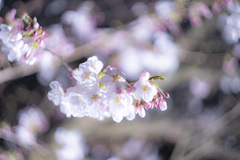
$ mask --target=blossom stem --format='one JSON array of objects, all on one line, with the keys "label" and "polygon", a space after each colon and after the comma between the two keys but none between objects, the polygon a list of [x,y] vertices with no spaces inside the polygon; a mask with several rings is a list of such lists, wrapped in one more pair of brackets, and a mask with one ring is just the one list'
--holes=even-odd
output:
[{"label": "blossom stem", "polygon": [[63,57],[60,56],[54,52],[49,49],[45,48],[45,50],[49,52],[53,55],[60,59],[61,60],[63,65],[67,68],[70,73],[71,71],[72,73],[73,69],[63,58]]}]

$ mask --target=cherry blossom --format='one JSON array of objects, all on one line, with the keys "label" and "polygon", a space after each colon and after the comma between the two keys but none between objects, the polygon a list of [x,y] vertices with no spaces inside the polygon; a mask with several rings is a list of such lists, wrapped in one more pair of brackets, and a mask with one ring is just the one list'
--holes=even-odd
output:
[{"label": "cherry blossom", "polygon": [[[106,117],[112,117],[113,120],[118,123],[122,121],[124,117],[128,120],[133,120],[136,114],[140,115],[141,118],[146,116],[145,109],[153,109],[154,105],[164,111],[167,107],[166,102],[163,97],[169,98],[169,94],[159,89],[151,80],[160,80],[165,78],[158,76],[150,77],[150,73],[143,71],[141,74],[138,81],[130,83],[127,82],[124,74],[115,68],[109,66],[102,71],[103,63],[95,56],[91,57],[85,62],[79,65],[79,68],[75,69],[71,74],[76,81],[76,85],[67,89],[64,91],[59,82],[55,81],[51,82],[50,85],[51,90],[48,94],[48,98],[56,105],[59,105],[60,111],[68,117],[85,117],[85,116],[97,119],[102,120]],[[134,105],[134,97],[137,101]]]},{"label": "cherry blossom", "polygon": [[103,64],[100,60],[99,61],[97,56],[93,56],[89,58],[88,59],[85,64],[89,65],[93,68],[95,73],[98,74],[99,74],[99,73],[102,69],[103,68]]},{"label": "cherry blossom", "polygon": [[90,84],[96,81],[97,79],[97,74],[95,73],[93,68],[87,65],[83,64],[84,65],[80,65],[79,68],[75,69],[73,72],[73,77],[81,84]]},{"label": "cherry blossom", "polygon": [[40,109],[31,107],[32,108],[30,108],[26,110],[21,110],[19,114],[18,120],[19,122],[18,126],[16,126],[16,134],[20,142],[25,145],[31,145],[36,142],[37,137],[37,133],[41,133],[46,131],[48,127],[48,123],[45,116],[44,115]]},{"label": "cherry blossom", "polygon": [[133,108],[132,104],[133,100],[131,96],[126,93],[116,94],[118,93],[111,93],[111,95],[109,95],[108,102],[109,111],[111,114],[113,118],[113,120],[119,123],[123,118],[124,117],[129,115],[132,114],[128,112],[134,111],[130,109],[130,110],[127,108]]},{"label": "cherry blossom", "polygon": [[89,109],[91,110],[90,112],[91,114],[92,112],[91,117],[99,119],[101,119],[105,116],[103,115],[106,109],[105,104],[104,106],[104,102],[106,98],[106,92],[97,86],[92,86],[94,87],[88,88],[90,89],[86,91],[86,94],[85,92],[87,103],[88,101]]},{"label": "cherry blossom", "polygon": [[94,82],[97,82],[97,77],[99,72],[100,72],[103,67],[103,63],[95,56],[88,58],[88,60],[86,62],[79,65],[79,68],[75,69],[72,73],[73,77],[74,78],[81,84],[90,84]]},{"label": "cherry blossom", "polygon": [[136,88],[133,94],[136,99],[138,100],[142,99],[147,102],[150,102],[157,93],[157,90],[155,86],[151,85],[149,81],[147,80],[151,77],[150,76],[148,72],[143,72],[140,76],[139,81],[137,81],[134,85],[135,89]]},{"label": "cherry blossom", "polygon": [[106,76],[105,74],[100,81],[102,85],[107,86],[108,86],[110,90],[114,91],[118,91],[122,89],[125,89],[126,85],[126,81],[125,76],[123,73],[112,67],[109,67],[107,70]]},{"label": "cherry blossom", "polygon": [[55,81],[52,81],[50,84],[50,88],[53,89],[49,92],[48,93],[48,97],[55,105],[59,105],[63,96],[64,96],[64,91],[62,87],[59,82]]},{"label": "cherry blossom", "polygon": [[0,42],[2,51],[7,55],[8,59],[10,62],[17,61],[23,63],[25,63],[31,65],[35,63],[40,55],[45,44],[47,37],[46,33],[38,23],[36,18],[32,18],[27,15],[25,12],[21,18],[15,18],[16,10],[11,10],[6,16],[6,17],[8,24],[1,24],[0,27]]},{"label": "cherry blossom", "polygon": [[70,104],[71,110],[71,112],[70,110],[72,116],[75,117],[82,117],[88,115],[88,111],[87,104],[86,100],[85,100],[83,95],[77,93],[71,92],[70,93],[66,93],[65,97],[64,98],[63,102],[68,102],[69,106]]},{"label": "cherry blossom", "polygon": [[54,135],[56,142],[62,146],[62,148],[55,150],[58,160],[76,160],[76,159],[80,160],[84,159],[85,155],[86,147],[82,136],[81,133],[76,130],[68,130],[64,128],[58,127]]}]

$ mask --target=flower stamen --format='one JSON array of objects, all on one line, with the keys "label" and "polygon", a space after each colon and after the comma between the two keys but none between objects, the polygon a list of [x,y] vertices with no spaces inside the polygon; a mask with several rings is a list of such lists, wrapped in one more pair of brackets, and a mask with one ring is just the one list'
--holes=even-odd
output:
[{"label": "flower stamen", "polygon": [[90,78],[90,73],[86,73],[86,78]]},{"label": "flower stamen", "polygon": [[97,94],[96,94],[94,95],[93,95],[92,99],[95,100],[97,100],[99,98]]},{"label": "flower stamen", "polygon": [[113,81],[116,82],[121,78],[117,75],[113,77]]},{"label": "flower stamen", "polygon": [[120,103],[120,99],[121,98],[117,97],[116,96],[115,103],[119,104]]},{"label": "flower stamen", "polygon": [[143,86],[142,89],[145,93],[148,89],[148,87],[147,86]]}]

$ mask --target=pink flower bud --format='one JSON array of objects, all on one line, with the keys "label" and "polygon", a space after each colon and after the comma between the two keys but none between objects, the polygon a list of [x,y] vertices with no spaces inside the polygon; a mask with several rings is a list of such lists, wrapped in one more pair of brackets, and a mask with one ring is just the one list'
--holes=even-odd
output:
[{"label": "pink flower bud", "polygon": [[162,91],[162,92],[164,96],[165,97],[169,99],[170,97],[169,93]]},{"label": "pink flower bud", "polygon": [[115,93],[120,94],[122,93],[122,92],[121,88],[120,90],[119,90]]},{"label": "pink flower bud", "polygon": [[154,101],[156,108],[159,108],[160,106],[160,100],[157,98],[155,98]]},{"label": "pink flower bud", "polygon": [[157,94],[160,100],[164,99],[163,98],[162,94],[159,92]]},{"label": "pink flower bud", "polygon": [[71,79],[75,78],[73,77],[73,73],[72,71],[69,75]]},{"label": "pink flower bud", "polygon": [[128,94],[132,94],[133,90],[134,89],[129,86],[127,86],[127,92]]},{"label": "pink flower bud", "polygon": [[151,106],[153,106],[153,102],[152,101],[150,102],[144,102],[144,106],[146,110],[154,108]]}]

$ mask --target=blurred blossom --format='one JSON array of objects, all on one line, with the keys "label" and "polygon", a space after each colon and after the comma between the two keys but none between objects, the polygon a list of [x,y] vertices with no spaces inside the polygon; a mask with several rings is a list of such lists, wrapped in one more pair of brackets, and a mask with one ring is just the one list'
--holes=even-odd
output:
[{"label": "blurred blossom", "polygon": [[33,132],[31,131],[33,130],[29,130],[29,129],[22,126],[18,126],[17,128],[16,126],[16,134],[20,142],[25,145],[31,145],[35,143],[36,142],[36,138]]},{"label": "blurred blossom", "polygon": [[180,33],[179,32],[179,28],[177,22],[179,22],[181,19],[180,15],[177,11],[176,5],[175,2],[171,1],[159,1],[155,3],[155,9],[157,17],[158,24],[157,24],[159,28],[161,28],[162,31],[166,31],[168,29],[171,33],[176,34]]},{"label": "blurred blossom", "polygon": [[114,156],[107,159],[108,160],[123,160],[121,158]]},{"label": "blurred blossom", "polygon": [[106,157],[109,157],[110,152],[108,148],[103,144],[94,144],[94,145],[91,149],[91,153],[95,159],[106,159]]},{"label": "blurred blossom", "polygon": [[226,25],[223,31],[223,38],[227,43],[232,44],[237,43],[239,38],[239,36],[236,29],[232,26],[227,25],[227,27]]},{"label": "blurred blossom", "polygon": [[179,65],[179,58],[178,60],[179,52],[179,46],[174,42],[169,34],[162,32],[156,32],[153,38],[154,40],[153,45],[154,45],[152,49],[135,47],[127,48],[124,52],[123,50],[121,56],[120,54],[121,59],[120,66],[121,70],[125,73],[130,80],[134,80],[138,78],[136,76],[140,74],[142,70],[146,70],[152,73],[158,74],[175,72],[178,69]]},{"label": "blurred blossom", "polygon": [[222,21],[219,24],[221,23],[225,25],[222,25],[223,31],[222,35],[225,41],[230,44],[234,44],[237,43],[240,37],[240,6],[239,2],[235,2],[233,3],[228,3],[228,10],[230,14],[229,16],[225,14],[221,14],[219,17],[219,21]]},{"label": "blurred blossom", "polygon": [[85,42],[93,39],[94,37],[95,39],[96,34],[95,29],[96,31],[96,22],[93,17],[91,13],[93,8],[93,4],[91,2],[87,1],[88,2],[85,2],[79,7],[77,11],[68,11],[63,14],[62,19],[63,23],[65,23],[71,26],[73,34],[75,35],[81,40]]},{"label": "blurred blossom", "polygon": [[130,139],[124,143],[122,147],[121,153],[124,157],[125,159],[129,159],[135,157],[136,159],[138,155],[139,156],[142,152],[143,154],[143,149],[146,142],[142,140],[136,139]]},{"label": "blurred blossom", "polygon": [[40,109],[31,107],[32,108],[28,108],[30,109],[20,111],[18,119],[19,121],[19,125],[26,127],[34,131],[39,132],[45,132],[48,128],[48,123],[46,119],[46,118],[43,113]]},{"label": "blurred blossom", "polygon": [[19,123],[17,127],[16,125],[16,134],[21,142],[22,143],[26,145],[30,145],[34,143],[36,140],[37,133],[41,133],[45,132],[48,128],[48,123],[44,115],[40,109],[36,108],[28,108],[30,109],[20,111],[18,119]]},{"label": "blurred blossom", "polygon": [[229,2],[227,2],[227,8],[229,12],[234,12],[239,13],[240,11],[240,3],[236,1],[232,0],[229,0]]},{"label": "blurred blossom", "polygon": [[22,151],[5,151],[7,152],[0,153],[0,160],[24,160],[24,158],[21,152]]},{"label": "blurred blossom", "polygon": [[221,89],[224,93],[230,94],[231,93],[235,93],[235,94],[240,92],[240,78],[237,76],[231,77],[227,76],[223,76],[220,81],[220,85]]},{"label": "blurred blossom", "polygon": [[240,59],[240,44],[239,43],[235,45],[234,44],[233,55],[238,59]]},{"label": "blurred blossom", "polygon": [[126,74],[128,79],[132,80],[136,80],[140,74],[144,69],[143,65],[141,61],[141,50],[137,48],[132,48],[128,47],[130,48],[126,48],[126,50],[121,53],[120,58],[121,59],[120,63],[120,67],[122,71]]},{"label": "blurred blossom", "polygon": [[176,6],[174,1],[159,1],[155,3],[155,8],[157,15],[165,19],[171,19],[173,15],[173,14],[176,10]]},{"label": "blurred blossom", "polygon": [[134,3],[131,9],[133,13],[137,16],[140,16],[148,13],[148,9],[149,10],[147,5],[143,2],[137,2],[135,3]]},{"label": "blurred blossom", "polygon": [[51,1],[50,1],[47,5],[45,9],[45,15],[48,17],[52,16],[56,16],[60,14],[62,12],[63,12],[66,7],[68,2],[66,1],[68,0],[53,0]]},{"label": "blurred blossom", "polygon": [[221,12],[222,8],[221,4],[218,2],[214,2],[212,8],[213,12],[217,14]]},{"label": "blurred blossom", "polygon": [[105,45],[101,48],[99,48],[98,54],[100,54],[102,56],[107,57],[111,54],[118,52],[121,52],[125,50],[125,48],[127,48],[131,42],[130,41],[131,38],[127,31],[110,29],[110,31],[108,30],[106,30],[106,32],[110,32],[112,33],[111,38],[111,40]]},{"label": "blurred blossom", "polygon": [[222,67],[223,67],[223,71],[228,74],[234,73],[238,67],[238,60],[234,57],[233,57],[229,60],[225,60]]},{"label": "blurred blossom", "polygon": [[62,26],[58,24],[57,24],[50,26],[47,31],[48,33],[48,42],[45,47],[53,53],[48,52],[44,52],[39,62],[39,66],[40,68],[38,73],[37,74],[38,81],[43,85],[46,86],[52,81],[56,74],[58,68],[57,67],[55,64],[56,58],[54,54],[56,54],[56,56],[64,57],[68,57],[72,55],[74,51],[74,47],[75,48],[73,44],[69,42],[64,33]]},{"label": "blurred blossom", "polygon": [[0,10],[1,10],[4,4],[4,1],[2,0],[0,0]]},{"label": "blurred blossom", "polygon": [[109,160],[120,160],[124,159],[128,160],[132,159],[145,160],[145,159],[152,160],[159,160],[158,151],[156,147],[150,143],[147,143],[147,141],[133,138],[124,142],[124,143],[120,150],[118,151],[117,156],[114,156],[108,159]]},{"label": "blurred blossom", "polygon": [[143,61],[145,68],[154,73],[164,73],[169,72],[167,73],[174,72],[178,69],[179,63],[178,57],[179,53],[179,46],[175,43],[170,35],[166,33],[162,32],[156,32],[154,38],[154,43],[153,41],[154,47],[153,54],[144,54]]},{"label": "blurred blossom", "polygon": [[189,8],[189,12],[188,14],[190,22],[192,26],[199,27],[202,23],[202,17],[206,18],[207,19],[211,19],[212,17],[212,13],[208,7],[208,5],[207,7],[204,3],[198,2],[196,3],[192,3]]},{"label": "blurred blossom", "polygon": [[82,136],[79,131],[73,130],[69,130],[62,128],[57,128],[54,137],[57,143],[61,145],[62,147],[61,149],[57,149],[55,152],[58,159],[59,160],[79,160],[84,159],[86,152],[86,147]]},{"label": "blurred blossom", "polygon": [[48,33],[48,40],[46,46],[46,48],[58,55],[64,57],[68,57],[72,55],[74,51],[75,48],[73,44],[69,42],[69,41],[66,36],[65,37],[64,31],[61,25],[60,24],[56,24],[51,26],[50,26],[46,32]]},{"label": "blurred blossom", "polygon": [[134,21],[129,24],[129,30],[131,34],[132,34],[134,38],[137,42],[142,43],[148,42],[150,41],[153,34],[156,29],[156,25],[155,27],[153,20],[150,17],[146,16],[141,16],[136,20]]},{"label": "blurred blossom", "polygon": [[190,83],[190,87],[189,85],[191,93],[196,97],[202,99],[207,98],[207,97],[209,94],[211,90],[211,87],[209,83],[200,79],[195,77],[195,78],[192,79]]},{"label": "blurred blossom", "polygon": [[37,74],[37,78],[40,84],[41,84],[44,86],[50,85],[48,84],[54,79],[57,69],[55,65],[54,64],[55,59],[54,55],[51,54],[53,53],[45,52],[42,56],[39,62],[39,72]]},{"label": "blurred blossom", "polygon": [[155,32],[154,39],[154,46],[158,52],[165,53],[172,55],[178,55],[179,53],[179,47],[173,40],[173,39],[170,34],[168,34],[164,32],[157,32],[156,34]]}]

